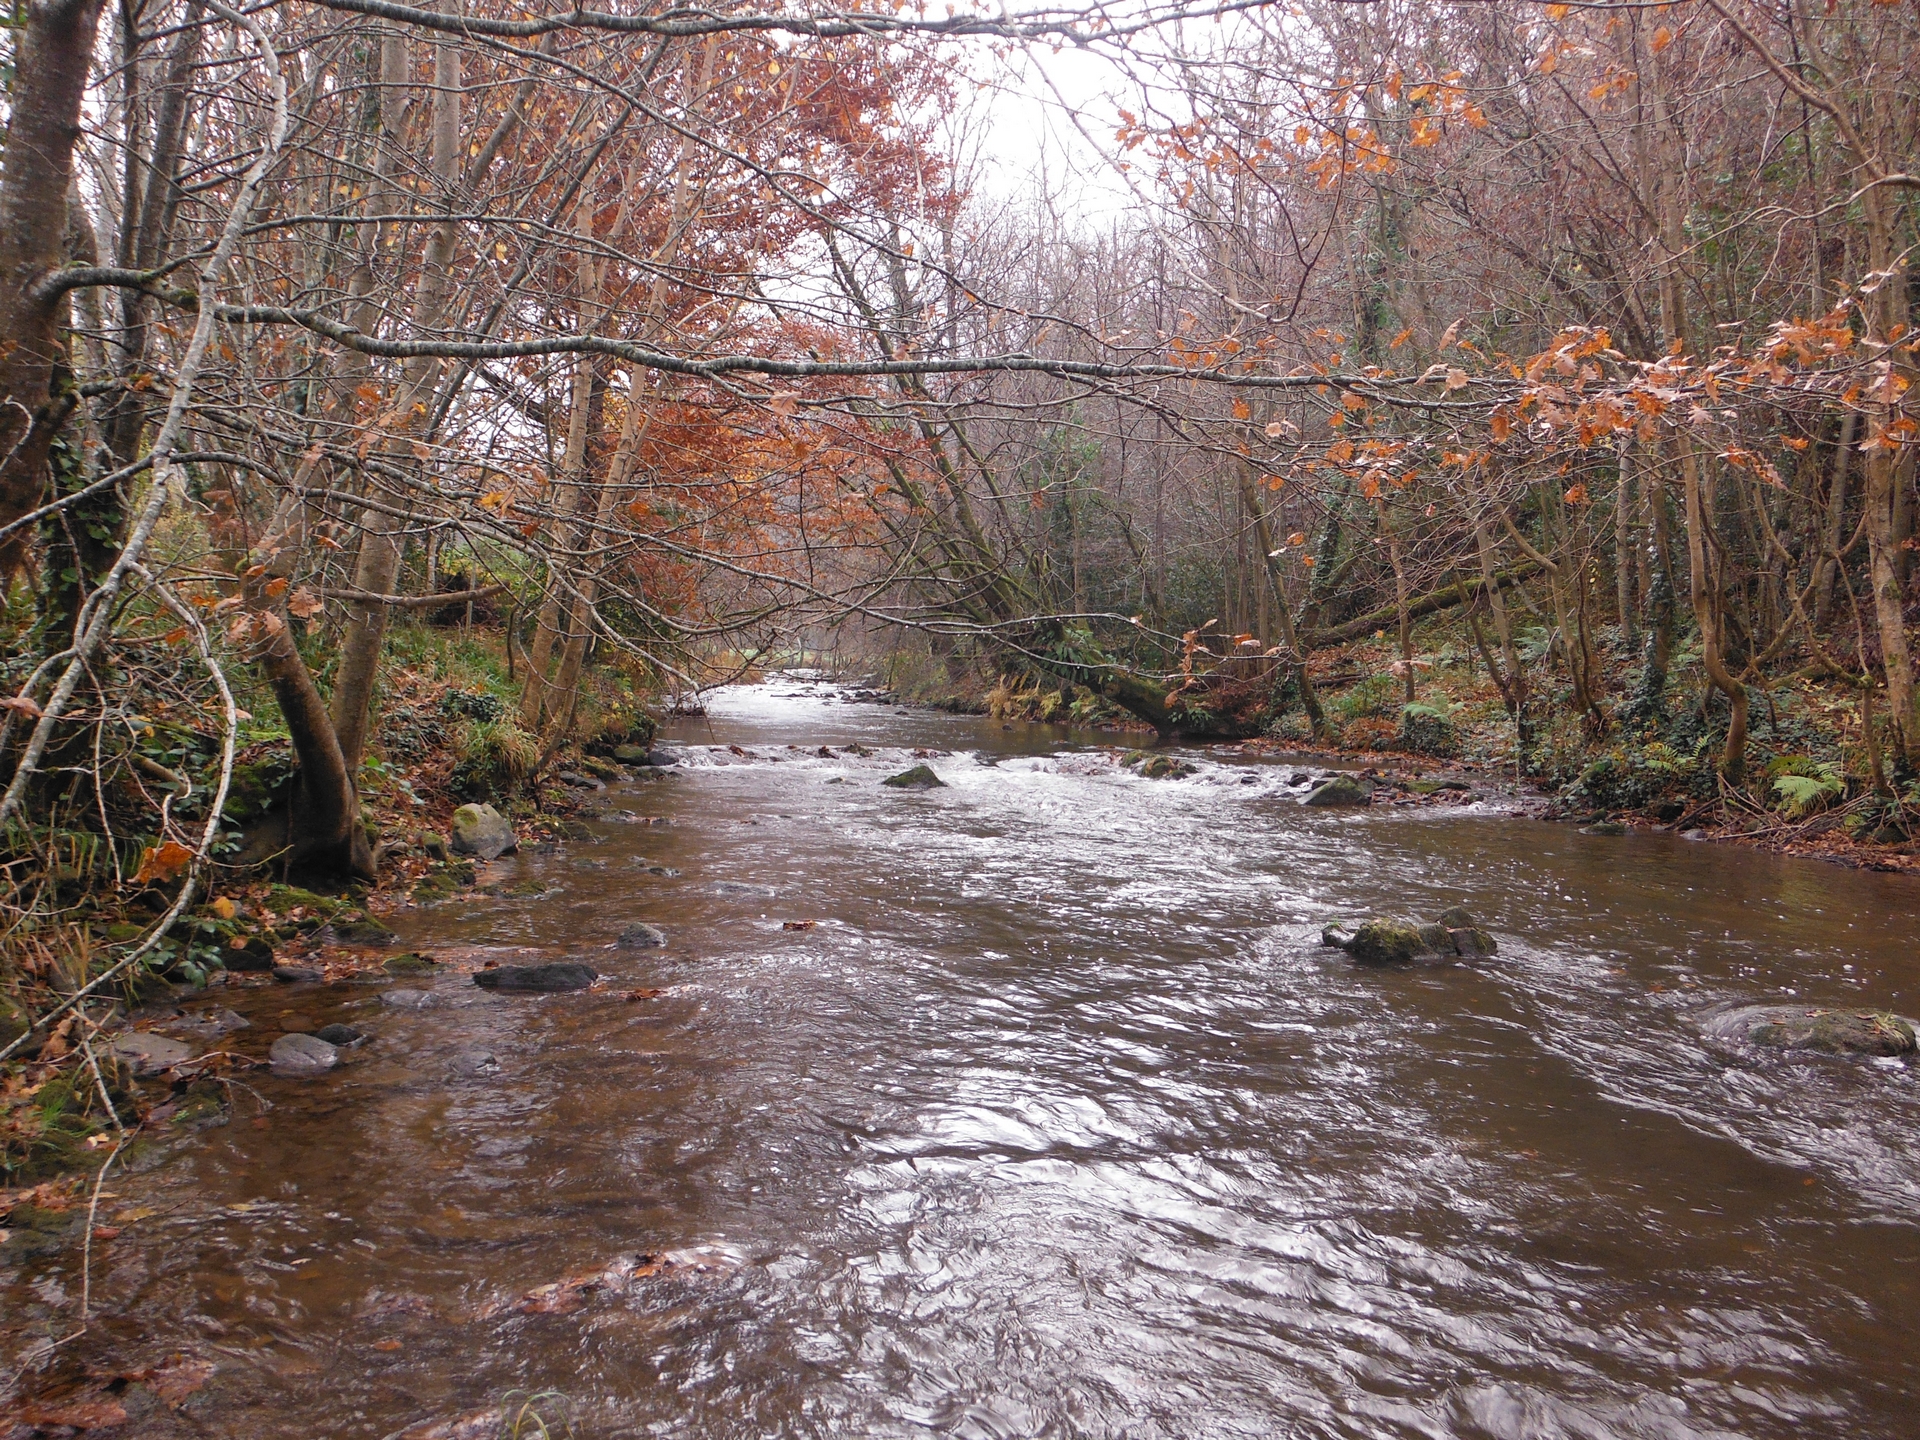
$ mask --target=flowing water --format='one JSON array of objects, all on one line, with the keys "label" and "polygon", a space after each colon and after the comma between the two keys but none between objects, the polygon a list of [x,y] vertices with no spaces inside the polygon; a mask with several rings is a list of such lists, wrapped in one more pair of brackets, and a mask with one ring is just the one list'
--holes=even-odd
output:
[{"label": "flowing water", "polygon": [[[1768,1062],[1713,1051],[1698,1028],[1717,1008],[1783,998],[1920,1010],[1913,882],[1659,836],[1596,837],[1478,809],[1324,812],[1299,807],[1294,764],[1191,752],[1200,773],[1176,782],[1134,778],[1104,738],[848,703],[831,685],[784,678],[721,693],[707,721],[676,722],[688,762],[667,778],[616,786],[596,840],[501,861],[488,878],[548,883],[544,895],[451,902],[396,918],[408,943],[472,958],[584,957],[611,978],[604,992],[498,997],[447,974],[413,1007],[361,985],[226,992],[255,1022],[237,1043],[260,1053],[278,1032],[343,1019],[374,1032],[345,1069],[315,1080],[257,1076],[229,1125],[182,1140],[102,1202],[120,1231],[94,1258],[95,1332],[70,1349],[95,1370],[183,1351],[216,1367],[178,1412],[124,1390],[137,1433],[249,1437],[492,1436],[505,1395],[584,1436],[1896,1437],[1920,1433],[1920,1078],[1906,1062]],[[1499,956],[1476,964],[1365,972],[1316,942],[1323,921],[1383,911],[1427,916],[1462,902],[1499,936]],[[68,1324],[79,1279],[71,1256],[33,1266],[0,1295],[17,1322]],[[947,788],[903,793],[878,784],[925,748]],[[667,930],[665,950],[608,948],[636,921]]]}]

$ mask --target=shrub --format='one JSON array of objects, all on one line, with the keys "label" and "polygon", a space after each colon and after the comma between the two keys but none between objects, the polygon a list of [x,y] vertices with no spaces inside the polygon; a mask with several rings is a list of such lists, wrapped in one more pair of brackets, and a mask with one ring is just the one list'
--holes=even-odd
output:
[{"label": "shrub", "polygon": [[1440,706],[1415,702],[1402,707],[1398,743],[1400,748],[1409,752],[1442,758],[1458,755],[1459,740],[1456,722],[1460,707],[1453,705]]}]

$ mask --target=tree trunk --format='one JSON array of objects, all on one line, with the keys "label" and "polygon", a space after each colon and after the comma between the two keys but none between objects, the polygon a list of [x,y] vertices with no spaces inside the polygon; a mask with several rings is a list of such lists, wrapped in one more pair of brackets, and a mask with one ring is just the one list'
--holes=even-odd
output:
[{"label": "tree trunk", "polygon": [[[36,282],[61,263],[67,228],[67,204],[82,104],[94,49],[101,0],[40,0],[27,6],[15,54],[3,174],[0,178],[0,335],[7,343],[0,355],[0,526],[34,509],[44,486],[48,447],[68,415],[71,401],[54,402],[50,389],[55,366],[65,362],[66,346],[59,329],[67,300],[35,293]],[[28,535],[18,530],[0,543],[0,590],[24,562]]]}]

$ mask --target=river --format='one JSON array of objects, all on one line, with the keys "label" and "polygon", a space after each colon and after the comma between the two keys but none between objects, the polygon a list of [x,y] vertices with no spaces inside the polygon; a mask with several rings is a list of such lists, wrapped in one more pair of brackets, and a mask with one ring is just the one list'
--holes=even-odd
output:
[{"label": "river", "polygon": [[[230,1124],[181,1139],[111,1185],[93,1278],[94,1330],[47,1368],[200,1362],[204,1380],[175,1410],[126,1385],[127,1434],[248,1437],[495,1436],[502,1403],[597,1436],[1716,1437],[1871,1440],[1914,1433],[1920,1393],[1920,1070],[1905,1062],[1758,1061],[1709,1049],[1699,1021],[1724,1006],[1784,999],[1920,1010],[1913,881],[1655,835],[1607,838],[1481,809],[1302,809],[1293,764],[1192,750],[1193,777],[1145,781],[1118,767],[1111,737],[856,704],[828,683],[783,677],[717,694],[707,719],[674,722],[686,763],[666,777],[615,785],[595,839],[499,861],[488,879],[547,884],[544,894],[460,900],[394,917],[408,943],[461,960],[586,957],[610,982],[582,995],[493,996],[448,973],[410,1008],[363,984],[226,991],[217,998],[253,1018],[236,1043],[261,1053],[278,1032],[342,1019],[373,1032],[344,1069],[316,1079],[251,1076]],[[1465,903],[1500,939],[1498,957],[1470,965],[1363,971],[1317,941],[1323,922],[1382,911],[1426,916]],[[55,1332],[76,1301],[71,1256],[39,1262],[0,1293],[15,1320]],[[947,785],[922,793],[881,787],[920,752]],[[609,948],[640,920],[667,931],[664,950]]]}]

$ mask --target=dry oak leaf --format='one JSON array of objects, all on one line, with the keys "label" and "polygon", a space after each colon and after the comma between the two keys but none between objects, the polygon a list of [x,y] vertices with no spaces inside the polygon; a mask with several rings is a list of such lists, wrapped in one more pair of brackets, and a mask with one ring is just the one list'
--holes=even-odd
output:
[{"label": "dry oak leaf", "polygon": [[323,602],[317,594],[305,585],[294,591],[287,603],[287,611],[298,618],[307,619],[320,612],[323,607]]},{"label": "dry oak leaf", "polygon": [[195,852],[178,842],[169,840],[159,847],[147,847],[143,852],[140,866],[135,878],[136,885],[156,880],[166,882],[175,879],[192,861]]}]

